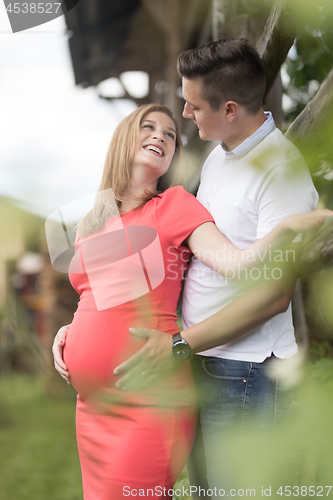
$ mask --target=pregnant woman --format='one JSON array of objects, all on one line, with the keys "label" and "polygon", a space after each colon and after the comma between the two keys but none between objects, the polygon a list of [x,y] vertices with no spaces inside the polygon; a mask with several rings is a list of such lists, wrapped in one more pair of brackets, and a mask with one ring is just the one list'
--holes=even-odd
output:
[{"label": "pregnant woman", "polygon": [[[70,267],[70,281],[81,297],[72,323],[58,332],[54,345],[56,368],[65,379],[69,379],[78,393],[76,420],[77,436],[85,500],[116,500],[132,495],[171,499],[171,490],[187,459],[192,445],[196,423],[195,416],[196,410],[191,369],[188,361],[175,361],[172,373],[145,390],[124,392],[117,389],[113,369],[141,349],[144,341],[130,335],[129,327],[154,328],[172,335],[178,332],[176,310],[183,276],[192,251],[206,264],[222,274],[232,266],[255,266],[253,256],[267,248],[285,248],[299,232],[309,229],[331,212],[322,211],[289,218],[266,237],[240,253],[217,229],[209,212],[179,185],[158,193],[159,178],[167,172],[176,150],[181,148],[180,132],[169,109],[161,105],[152,104],[139,108],[121,122],[114,134],[107,154],[101,187],[94,207],[79,224],[76,242],[76,252]],[[226,262],[216,259],[210,248],[219,248],[232,262]],[[200,226],[201,241],[198,247],[193,236]],[[251,252],[252,258],[246,261],[246,252]]]}]

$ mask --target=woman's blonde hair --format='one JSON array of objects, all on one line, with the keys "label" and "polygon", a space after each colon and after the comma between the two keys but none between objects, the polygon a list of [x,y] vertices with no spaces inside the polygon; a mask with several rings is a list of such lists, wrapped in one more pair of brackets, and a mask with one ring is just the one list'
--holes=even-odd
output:
[{"label": "woman's blonde hair", "polygon": [[[148,104],[140,107],[122,120],[115,130],[108,149],[105,161],[101,184],[95,202],[93,209],[83,218],[78,227],[78,236],[86,236],[103,228],[107,219],[111,216],[117,215],[127,187],[131,177],[132,167],[132,163],[138,143],[141,123],[149,113],[156,112],[162,112],[171,118],[175,124],[176,132],[176,152],[181,154],[182,148],[181,136],[179,127],[170,109],[162,104]],[[147,191],[141,199],[138,199],[138,204],[137,208],[140,208],[149,200],[160,193],[160,189],[153,192]],[[109,195],[112,188],[113,196]]]}]

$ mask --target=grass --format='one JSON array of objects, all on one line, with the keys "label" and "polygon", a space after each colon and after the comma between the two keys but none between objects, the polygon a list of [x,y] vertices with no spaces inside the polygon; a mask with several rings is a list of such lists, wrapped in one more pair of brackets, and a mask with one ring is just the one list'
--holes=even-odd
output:
[{"label": "grass", "polygon": [[0,408],[4,408],[3,415],[0,426],[0,498],[8,500],[82,500],[82,493],[80,469],[76,446],[75,431],[75,399],[53,399],[48,397],[45,392],[42,380],[30,375],[16,375],[1,377],[0,382],[0,395],[1,399]]}]

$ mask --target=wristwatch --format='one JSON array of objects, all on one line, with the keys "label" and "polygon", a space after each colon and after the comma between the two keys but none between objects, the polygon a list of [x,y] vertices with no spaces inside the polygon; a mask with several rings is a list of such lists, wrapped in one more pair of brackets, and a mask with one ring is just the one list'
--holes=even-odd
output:
[{"label": "wristwatch", "polygon": [[172,355],[176,357],[177,359],[182,360],[186,360],[190,358],[191,356],[191,349],[189,345],[181,336],[180,331],[172,336]]}]

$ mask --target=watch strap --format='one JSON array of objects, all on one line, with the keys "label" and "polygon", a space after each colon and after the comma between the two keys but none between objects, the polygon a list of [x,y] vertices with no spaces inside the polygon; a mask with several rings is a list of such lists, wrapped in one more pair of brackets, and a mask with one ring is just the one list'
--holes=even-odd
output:
[{"label": "watch strap", "polygon": [[173,334],[172,339],[172,344],[176,344],[174,343],[181,341],[182,339],[180,332],[179,332],[175,334]]}]

